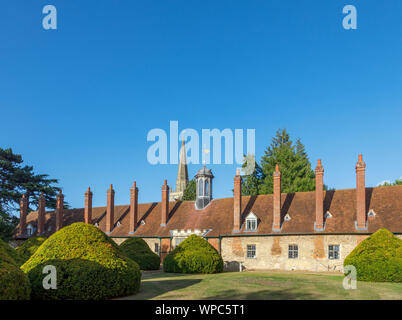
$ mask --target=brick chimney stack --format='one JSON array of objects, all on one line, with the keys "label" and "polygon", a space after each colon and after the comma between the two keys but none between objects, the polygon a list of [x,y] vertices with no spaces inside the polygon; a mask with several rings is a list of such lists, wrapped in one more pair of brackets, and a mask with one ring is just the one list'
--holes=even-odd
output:
[{"label": "brick chimney stack", "polygon": [[110,234],[111,230],[112,231],[114,224],[114,198],[115,192],[114,192],[112,184],[111,184],[109,189],[107,191],[107,203],[106,222],[106,234]]},{"label": "brick chimney stack", "polygon": [[134,180],[133,185],[133,186],[130,191],[131,191],[130,196],[130,203],[129,222],[130,220],[129,227],[129,233],[132,234],[134,233],[138,222],[138,188],[136,187],[136,183]]},{"label": "brick chimney stack", "polygon": [[43,234],[44,230],[45,210],[45,198],[43,192],[41,192],[41,194],[39,198],[38,215],[37,226],[37,234],[39,235]]},{"label": "brick chimney stack", "polygon": [[24,193],[20,201],[20,221],[19,230],[20,234],[25,234],[26,232],[26,219],[28,208],[28,200],[26,195]]},{"label": "brick chimney stack", "polygon": [[234,226],[233,231],[235,232],[239,232],[241,227],[241,193],[242,179],[240,175],[240,171],[237,167],[236,174],[234,178]]},{"label": "brick chimney stack", "polygon": [[166,226],[168,218],[169,206],[169,187],[167,184],[167,180],[164,180],[164,184],[162,187],[162,192],[161,211],[161,226]]},{"label": "brick chimney stack", "polygon": [[367,230],[366,217],[366,207],[365,184],[365,170],[366,164],[364,163],[362,154],[359,154],[358,161],[355,168],[356,168],[356,218],[357,218],[356,222],[356,226],[355,226],[357,230]]},{"label": "brick chimney stack", "polygon": [[323,187],[323,181],[324,169],[321,163],[321,159],[318,159],[316,168],[315,169],[315,202],[316,220],[314,226],[315,231],[323,231],[324,229],[324,219],[323,204],[324,206],[323,199],[324,201],[323,194],[324,194]]},{"label": "brick chimney stack", "polygon": [[91,224],[92,222],[92,200],[93,194],[90,189],[90,187],[88,187],[88,189],[85,193],[85,203],[84,216],[84,220],[86,224]]},{"label": "brick chimney stack", "polygon": [[58,196],[57,197],[56,217],[56,231],[60,230],[63,226],[63,216],[64,198],[64,194],[63,196],[62,191],[60,188]]},{"label": "brick chimney stack", "polygon": [[272,230],[277,232],[281,230],[281,172],[280,174],[278,163],[275,168],[275,172],[273,174],[273,223]]}]

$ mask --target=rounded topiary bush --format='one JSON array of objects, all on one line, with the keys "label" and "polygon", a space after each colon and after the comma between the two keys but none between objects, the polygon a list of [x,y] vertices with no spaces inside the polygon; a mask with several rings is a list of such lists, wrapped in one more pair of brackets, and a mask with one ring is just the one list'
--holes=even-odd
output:
[{"label": "rounded topiary bush", "polygon": [[[95,226],[82,223],[75,223],[58,231],[47,239],[20,269],[27,273],[31,283],[32,292],[31,297],[35,299],[82,299],[97,300],[133,294],[139,290],[141,275],[138,264],[123,255],[116,244],[105,234]],[[43,268],[47,265],[53,265],[57,272],[57,289],[43,289],[43,283],[44,277]]]},{"label": "rounded topiary bush", "polygon": [[163,268],[165,272],[186,273],[217,273],[223,271],[223,260],[215,248],[204,239],[195,235],[191,235],[176,247],[172,252],[167,255],[163,261]]},{"label": "rounded topiary bush", "polygon": [[11,257],[14,262],[17,266],[21,266],[25,261],[23,256],[17,251],[5,242],[4,241],[0,239],[0,250],[4,251],[7,255],[7,256]]},{"label": "rounded topiary bush", "polygon": [[351,265],[355,267],[357,272],[357,280],[379,282],[402,282],[402,240],[399,239],[386,229],[380,229],[363,241],[344,259],[344,266]]},{"label": "rounded topiary bush", "polygon": [[[31,290],[30,285],[28,278],[20,269],[18,265],[15,261],[9,254],[8,248],[6,248],[10,246],[1,240],[0,241],[0,300],[25,300],[29,299]],[[15,250],[11,246],[10,249]]]},{"label": "rounded topiary bush", "polygon": [[34,236],[25,241],[19,246],[15,249],[23,259],[24,261],[23,260],[24,263],[33,255],[43,242],[45,242],[47,238],[42,236]]},{"label": "rounded topiary bush", "polygon": [[151,250],[148,245],[143,239],[139,238],[130,238],[123,242],[120,246],[120,248],[123,254],[134,261],[137,262],[141,270],[159,270],[160,266],[160,257]]}]

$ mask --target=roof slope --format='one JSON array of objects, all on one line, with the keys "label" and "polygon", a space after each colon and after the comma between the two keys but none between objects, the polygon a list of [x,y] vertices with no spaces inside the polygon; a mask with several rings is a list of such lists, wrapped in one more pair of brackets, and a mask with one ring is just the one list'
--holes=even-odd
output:
[{"label": "roof slope", "polygon": [[[355,194],[355,189],[328,191],[324,192],[324,213],[329,211],[333,217],[326,219],[324,233],[372,233],[383,227],[393,232],[402,232],[402,186],[389,186],[385,187],[366,188],[366,203],[367,213],[371,208],[376,213],[375,217],[368,217],[368,231],[359,232],[355,230],[356,211]],[[143,220],[145,224],[139,223],[134,236],[170,236],[170,230],[205,229],[211,229],[207,236],[229,235],[233,234],[233,198],[214,199],[204,210],[196,210],[193,201],[169,202],[169,218],[166,227],[160,227],[161,217],[160,203],[147,203],[138,205],[139,213],[139,221]],[[315,192],[301,192],[297,193],[281,194],[281,206],[282,228],[280,232],[272,232],[273,210],[273,195],[242,196],[242,223],[249,212],[253,212],[258,218],[258,232],[245,232],[243,223],[240,234],[281,234],[320,233],[314,231],[315,211]],[[119,205],[114,208],[115,227],[109,236],[129,236],[129,205]],[[84,220],[84,209],[70,209],[64,211],[64,225]],[[94,207],[93,212],[93,223],[98,223],[100,229],[105,230],[105,223],[106,207]],[[45,231],[47,235],[53,233],[55,228],[55,211],[50,211],[45,214]],[[37,212],[31,212],[27,218],[27,222],[36,225]],[[291,217],[289,221],[284,220],[284,216],[288,214]]]}]

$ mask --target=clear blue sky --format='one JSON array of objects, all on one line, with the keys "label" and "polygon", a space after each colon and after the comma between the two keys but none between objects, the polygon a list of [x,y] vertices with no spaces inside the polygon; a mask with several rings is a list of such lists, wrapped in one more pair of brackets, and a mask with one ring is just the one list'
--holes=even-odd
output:
[{"label": "clear blue sky", "polygon": [[[202,128],[254,128],[256,132],[256,152],[258,160],[278,128],[286,128],[293,139],[301,137],[314,168],[317,158],[322,158],[325,171],[325,184],[337,188],[353,188],[355,184],[355,164],[361,151],[367,164],[366,175],[367,185],[373,186],[384,180],[393,180],[402,176],[402,1],[324,1],[320,0],[288,1],[115,1],[37,1],[2,1],[0,8],[0,91],[1,125],[0,144],[2,148],[10,147],[39,172],[59,179],[67,200],[74,207],[83,207],[84,191],[90,185],[94,192],[94,206],[106,205],[106,190],[111,182],[115,187],[117,204],[129,204],[129,188],[135,178],[139,187],[139,202],[160,201],[160,188],[166,178],[171,186],[175,184],[177,169],[175,165],[150,165],[146,156],[150,143],[146,139],[148,131],[154,128],[169,129],[169,120],[179,120],[179,129],[193,128],[201,132]],[[231,196],[236,165],[210,165],[215,175],[214,198]],[[58,11],[58,29],[46,31],[42,27],[42,7],[47,4],[54,4]],[[353,3],[357,8],[358,30],[344,30],[342,26],[342,7]],[[200,166],[189,167],[189,172],[192,177]]]}]

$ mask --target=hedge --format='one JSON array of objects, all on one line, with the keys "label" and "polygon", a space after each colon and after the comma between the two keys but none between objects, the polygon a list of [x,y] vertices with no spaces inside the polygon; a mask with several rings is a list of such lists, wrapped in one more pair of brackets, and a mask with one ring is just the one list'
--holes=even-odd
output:
[{"label": "hedge", "polygon": [[402,282],[402,241],[386,229],[380,229],[363,241],[348,255],[344,261],[344,266],[352,265],[356,268],[357,274],[357,280],[377,282]]},{"label": "hedge", "polygon": [[137,262],[141,270],[160,270],[160,257],[151,250],[148,245],[143,239],[139,238],[131,238],[124,241],[120,246],[120,248],[123,254],[134,261]]},{"label": "hedge", "polygon": [[25,241],[19,246],[16,249],[17,253],[23,258],[23,263],[24,263],[33,255],[43,242],[45,242],[47,238],[42,236],[34,236]]},{"label": "hedge", "polygon": [[[0,300],[26,300],[30,298],[30,291],[31,293],[30,284],[28,278],[20,269],[17,262],[10,256],[10,252],[15,251],[9,245],[0,239]],[[10,248],[11,250],[7,249]]]},{"label": "hedge", "polygon": [[[75,223],[58,231],[47,239],[21,268],[29,277],[32,289],[32,299],[55,300],[71,299],[76,300],[97,300],[133,294],[137,292],[140,286],[141,276],[138,264],[123,255],[116,244],[105,234],[95,226],[82,223]],[[45,290],[42,283],[45,276],[42,272],[45,265],[52,265],[56,267],[57,273],[57,290],[50,289]]]},{"label": "hedge", "polygon": [[184,273],[217,273],[223,271],[223,260],[215,248],[204,239],[195,235],[191,235],[176,247],[172,252],[167,255],[163,261],[163,268],[165,272]]},{"label": "hedge", "polygon": [[11,257],[14,262],[17,266],[20,266],[25,262],[23,256],[13,248],[5,242],[4,241],[0,239],[0,250],[2,250],[10,257]]}]

